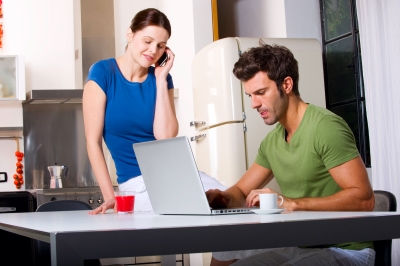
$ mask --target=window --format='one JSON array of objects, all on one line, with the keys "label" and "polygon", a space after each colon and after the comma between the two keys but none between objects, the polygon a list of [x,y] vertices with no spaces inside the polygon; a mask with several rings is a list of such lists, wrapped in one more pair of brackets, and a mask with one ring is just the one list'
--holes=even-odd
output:
[{"label": "window", "polygon": [[366,116],[366,110],[362,71],[361,53],[355,0],[320,0],[323,49],[326,102],[327,109],[328,109],[340,116],[347,122],[354,134],[359,152],[366,166],[370,167],[371,163],[369,143],[368,126]]}]

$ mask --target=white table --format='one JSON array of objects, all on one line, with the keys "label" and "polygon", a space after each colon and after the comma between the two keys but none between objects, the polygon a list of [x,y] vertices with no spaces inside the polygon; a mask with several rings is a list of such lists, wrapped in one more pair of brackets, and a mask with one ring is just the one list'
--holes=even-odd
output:
[{"label": "white table", "polygon": [[84,260],[103,258],[179,254],[232,250],[296,246],[304,246],[340,243],[354,241],[364,241],[400,238],[400,213],[396,212],[293,212],[269,215],[246,214],[211,216],[158,215],[151,213],[136,213],[129,215],[120,215],[113,213],[108,213],[101,215],[90,215],[85,211],[71,211],[69,212],[45,212],[0,214],[0,228],[11,232],[50,243],[51,247],[52,265],[84,265]]}]

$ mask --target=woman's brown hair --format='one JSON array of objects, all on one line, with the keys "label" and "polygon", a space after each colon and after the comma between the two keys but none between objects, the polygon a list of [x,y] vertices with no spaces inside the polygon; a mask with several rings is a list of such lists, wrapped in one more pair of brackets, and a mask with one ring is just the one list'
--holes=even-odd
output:
[{"label": "woman's brown hair", "polygon": [[171,34],[171,26],[169,21],[166,15],[160,11],[154,8],[149,8],[141,11],[137,13],[133,19],[132,19],[130,27],[133,33],[142,29],[148,26],[158,26],[164,28],[168,33],[170,38]]}]

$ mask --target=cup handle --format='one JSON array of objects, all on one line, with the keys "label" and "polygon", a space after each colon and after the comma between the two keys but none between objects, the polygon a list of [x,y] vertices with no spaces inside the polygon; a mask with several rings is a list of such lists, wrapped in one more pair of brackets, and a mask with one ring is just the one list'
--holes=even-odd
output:
[{"label": "cup handle", "polygon": [[283,204],[284,200],[285,199],[281,196],[279,196],[278,199],[281,199],[281,203],[276,207],[279,207]]}]

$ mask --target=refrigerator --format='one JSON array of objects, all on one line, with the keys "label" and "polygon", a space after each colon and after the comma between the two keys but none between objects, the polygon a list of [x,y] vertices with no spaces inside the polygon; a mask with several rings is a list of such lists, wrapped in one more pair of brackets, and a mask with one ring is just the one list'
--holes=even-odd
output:
[{"label": "refrigerator", "polygon": [[[251,107],[251,99],[245,95],[242,82],[235,77],[232,72],[234,64],[238,61],[240,55],[250,48],[259,46],[259,38],[249,38],[233,37],[221,39],[210,44],[196,54],[191,64],[194,113],[194,120],[190,122],[190,126],[195,128],[195,134],[189,137],[195,154],[198,169],[215,178],[227,187],[234,185],[254,162],[261,142],[276,125],[269,126],[264,123],[258,112]],[[320,43],[315,39],[275,38],[261,38],[265,43],[282,45],[290,49],[298,62],[299,70],[299,90],[301,98],[307,103],[311,103],[325,108],[325,95],[323,71],[322,51]],[[274,178],[267,186],[278,192],[281,192]]]}]

